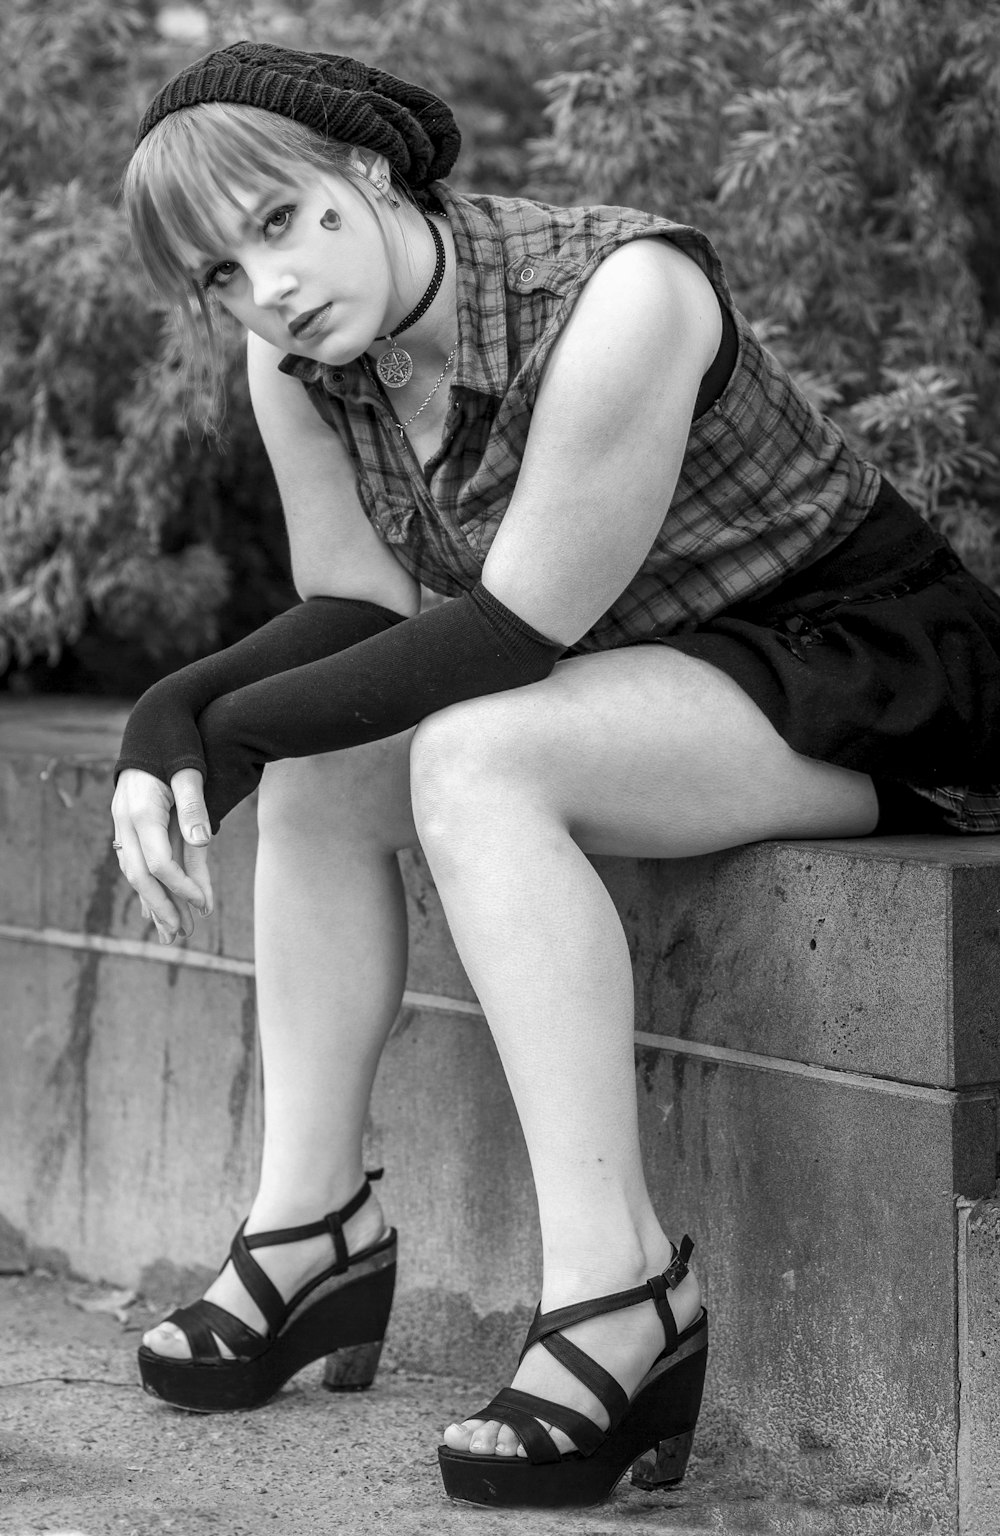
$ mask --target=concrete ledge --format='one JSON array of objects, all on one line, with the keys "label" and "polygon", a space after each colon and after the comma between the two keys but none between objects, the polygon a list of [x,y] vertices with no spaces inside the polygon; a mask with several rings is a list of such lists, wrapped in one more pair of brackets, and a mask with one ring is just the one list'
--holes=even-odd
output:
[{"label": "concrete ledge", "polygon": [[[700,1446],[780,1493],[911,1510],[917,1528],[983,1533],[1000,1529],[1000,1206],[995,1202],[1000,1071],[1000,839],[871,840],[772,844],[681,862],[598,861],[629,934],[637,981],[637,1077],[647,1165],[671,1229],[695,1235],[715,1335]],[[252,809],[244,806],[220,842],[217,914],[182,952],[152,944],[109,847],[110,766],[124,711],[69,702],[0,706],[0,1256],[57,1255],[82,1274],[178,1297],[214,1269],[252,1191],[260,1116],[251,947]],[[386,1201],[402,1230],[401,1281],[390,1346],[401,1365],[501,1380],[513,1360],[538,1290],[537,1232],[526,1155],[496,1055],[420,858],[404,858],[412,938],[407,999],[379,1074],[369,1131],[370,1155],[387,1166]]]}]

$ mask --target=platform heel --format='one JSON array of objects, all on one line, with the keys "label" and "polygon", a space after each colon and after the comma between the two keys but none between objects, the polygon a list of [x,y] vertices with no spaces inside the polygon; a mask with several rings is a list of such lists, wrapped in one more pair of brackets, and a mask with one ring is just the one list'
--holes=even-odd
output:
[{"label": "platform heel", "polygon": [[371,1342],[347,1347],[335,1351],[327,1356],[322,1381],[323,1386],[329,1390],[346,1392],[364,1390],[370,1387],[375,1379],[384,1341],[380,1339]]},{"label": "platform heel", "polygon": [[631,1480],[634,1486],[646,1490],[664,1489],[679,1484],[684,1477],[694,1440],[694,1430],[660,1441],[658,1446],[646,1452],[632,1465]]},{"label": "platform heel", "polygon": [[[540,1343],[599,1399],[608,1414],[608,1430],[602,1430],[588,1417],[557,1403],[511,1388],[503,1388],[487,1406],[463,1417],[499,1421],[514,1430],[526,1456],[489,1456],[439,1447],[439,1460],[446,1492],[455,1500],[496,1507],[562,1509],[588,1507],[606,1500],[631,1467],[634,1484],[648,1489],[675,1485],[683,1477],[692,1446],[704,1386],[708,1346],[708,1322],[705,1310],[682,1332],[678,1331],[667,1297],[686,1275],[693,1243],[686,1235],[668,1267],[639,1287],[547,1313],[537,1312],[521,1354]],[[614,1377],[562,1333],[578,1322],[653,1300],[664,1329],[665,1345],[630,1400]],[[559,1428],[573,1441],[576,1450],[562,1454],[540,1420]]]},{"label": "platform heel", "polygon": [[[688,1341],[679,1340],[677,1350],[664,1362],[659,1360],[638,1388],[633,1401],[637,1406],[644,1393],[651,1391],[660,1398],[670,1397],[683,1403],[692,1426],[688,1429],[662,1438],[632,1464],[631,1479],[634,1486],[650,1490],[678,1485],[684,1477],[694,1441],[694,1427],[700,1411],[707,1365],[707,1328],[703,1340],[698,1327]],[[670,1405],[665,1401],[648,1409],[650,1422],[663,1421]],[[658,1375],[664,1364],[669,1366],[660,1385]]]}]

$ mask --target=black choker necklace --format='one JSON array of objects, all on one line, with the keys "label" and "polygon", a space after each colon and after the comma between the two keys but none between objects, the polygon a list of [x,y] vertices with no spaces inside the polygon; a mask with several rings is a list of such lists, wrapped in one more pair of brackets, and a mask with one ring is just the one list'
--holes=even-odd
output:
[{"label": "black choker necklace", "polygon": [[439,291],[444,274],[446,261],[445,245],[437,226],[424,214],[425,219],[434,241],[436,253],[435,267],[429,283],[417,305],[407,314],[391,334],[376,339],[389,341],[389,348],[377,358],[376,367],[379,378],[385,386],[391,389],[403,388],[414,373],[412,358],[405,349],[397,346],[394,338],[409,328],[427,311]]}]

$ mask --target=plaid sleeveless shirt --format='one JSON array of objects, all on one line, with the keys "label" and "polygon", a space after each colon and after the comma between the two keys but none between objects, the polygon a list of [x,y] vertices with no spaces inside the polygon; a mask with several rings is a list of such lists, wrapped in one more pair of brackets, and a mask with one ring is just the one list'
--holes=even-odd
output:
[{"label": "plaid sleeveless shirt", "polygon": [[356,471],[358,496],[368,518],[408,571],[431,590],[456,596],[474,586],[517,483],[543,367],[585,283],[603,258],[632,239],[667,238],[698,262],[737,325],[738,352],[731,378],[718,401],[693,423],[674,495],[665,494],[661,526],[642,566],[621,596],[573,649],[602,650],[688,627],[775,587],[785,575],[830,550],[864,520],[879,490],[880,473],[852,451],[835,425],[814,409],[735,307],[719,256],[701,231],[642,211],[608,206],[560,208],[526,200],[459,195],[439,181],[431,191],[450,221],[456,249],[459,347],[441,447],[424,467],[401,436],[389,405],[358,360],[338,368],[289,354],[279,367],[302,382],[318,412],[344,441]]}]

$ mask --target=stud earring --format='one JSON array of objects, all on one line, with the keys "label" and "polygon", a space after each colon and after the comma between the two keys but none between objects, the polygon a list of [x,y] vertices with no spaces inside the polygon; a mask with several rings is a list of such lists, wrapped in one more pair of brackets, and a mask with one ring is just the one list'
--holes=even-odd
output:
[{"label": "stud earring", "polygon": [[320,220],[321,227],[328,230],[334,231],[340,229],[342,224],[341,218],[338,212],[332,208],[328,208],[324,213]]},{"label": "stud earring", "polygon": [[374,183],[377,189],[386,199],[390,207],[397,208],[400,206],[398,198],[393,193],[389,176],[383,171]]}]

